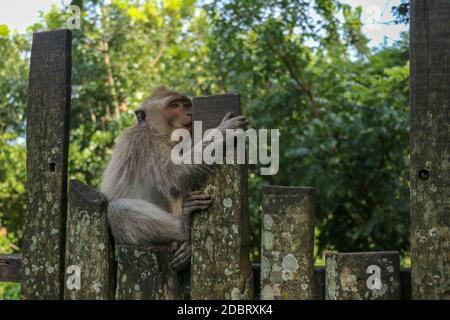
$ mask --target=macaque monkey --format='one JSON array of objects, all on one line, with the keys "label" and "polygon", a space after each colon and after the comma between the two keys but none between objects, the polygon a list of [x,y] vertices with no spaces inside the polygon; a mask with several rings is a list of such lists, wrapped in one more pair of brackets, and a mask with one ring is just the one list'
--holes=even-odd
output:
[{"label": "macaque monkey", "polygon": [[[210,195],[195,190],[200,182],[204,181],[215,169],[216,165],[196,164],[174,164],[171,159],[172,146],[179,142],[172,142],[170,138],[173,130],[183,128],[192,131],[192,102],[188,96],[170,90],[164,87],[159,87],[152,94],[135,112],[137,123],[123,132],[116,143],[112,157],[104,172],[101,186],[101,190],[109,200],[108,211],[108,220],[116,243],[128,245],[173,245],[175,253],[171,265],[176,270],[181,270],[190,264],[190,222],[192,213],[209,207],[213,203]],[[228,112],[218,127],[225,135],[225,129],[246,129],[248,122],[244,116],[235,116]],[[203,148],[216,141],[201,141]]]}]

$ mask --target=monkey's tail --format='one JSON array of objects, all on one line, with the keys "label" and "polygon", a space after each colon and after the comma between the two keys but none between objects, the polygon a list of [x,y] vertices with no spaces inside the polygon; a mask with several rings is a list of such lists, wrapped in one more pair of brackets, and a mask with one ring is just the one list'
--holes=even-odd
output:
[{"label": "monkey's tail", "polygon": [[189,234],[184,221],[181,219],[165,211],[161,208],[149,202],[138,199],[127,199],[123,198],[110,201],[108,207],[108,219],[111,230],[116,241],[116,243],[126,245],[160,245],[169,244],[174,241],[178,241],[183,242],[188,240]]}]

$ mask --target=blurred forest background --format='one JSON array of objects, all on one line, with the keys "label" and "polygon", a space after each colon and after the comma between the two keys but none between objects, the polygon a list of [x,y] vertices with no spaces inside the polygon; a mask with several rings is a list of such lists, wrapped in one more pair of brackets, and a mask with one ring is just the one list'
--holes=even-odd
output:
[{"label": "blurred forest background", "polygon": [[[261,185],[267,184],[316,186],[317,190],[316,233],[317,262],[321,263],[323,250],[355,251],[370,250],[400,250],[405,266],[409,256],[409,94],[408,35],[404,34],[399,42],[370,49],[367,45],[368,41],[362,32],[361,8],[354,9],[335,0],[257,0],[235,1],[155,0],[139,1],[109,0],[71,1],[81,7],[81,30],[73,30],[73,57],[71,129],[69,163],[69,176],[99,187],[102,171],[110,156],[114,140],[123,129],[134,122],[134,110],[156,85],[164,84],[192,95],[203,95],[231,92],[241,93],[244,110],[254,128],[280,128],[280,170],[276,176],[260,176],[258,167],[251,167],[249,179],[253,248],[252,257],[255,262],[259,260]],[[0,253],[20,252],[21,238],[26,210],[25,132],[29,59],[33,32],[67,27],[68,8],[55,6],[23,34],[12,31],[5,24],[0,26]],[[18,284],[0,284],[0,299],[18,298]],[[392,23],[408,23],[408,5],[406,1],[401,6],[392,9],[398,19]]]}]

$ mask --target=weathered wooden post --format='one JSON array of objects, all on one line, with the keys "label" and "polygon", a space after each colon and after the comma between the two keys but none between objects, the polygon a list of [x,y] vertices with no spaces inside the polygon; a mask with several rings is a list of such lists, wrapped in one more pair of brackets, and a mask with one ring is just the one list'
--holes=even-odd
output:
[{"label": "weathered wooden post", "polygon": [[65,281],[64,298],[77,300],[84,299],[94,300],[103,299],[114,299],[115,285],[114,245],[107,218],[107,201],[104,195],[93,188],[84,184],[77,180],[71,180],[69,188],[69,198],[66,234],[65,275]]},{"label": "weathered wooden post", "polygon": [[325,282],[325,298],[329,300],[389,300],[394,299],[398,300],[401,298],[400,283],[400,265],[398,252],[361,252],[357,253],[326,253]]},{"label": "weathered wooden post", "polygon": [[22,254],[0,254],[0,282],[20,282],[21,278],[20,273],[20,267],[22,259]]},{"label": "weathered wooden post", "polygon": [[411,240],[412,262],[412,299],[450,299],[450,129],[450,0],[412,0],[411,5],[411,18],[410,33],[411,37],[410,58],[411,62],[410,85],[411,119]]},{"label": "weathered wooden post", "polygon": [[307,187],[264,186],[263,191],[263,208],[261,267],[261,299],[314,299],[314,253],[314,222],[315,200],[315,189]]},{"label": "weathered wooden post", "polygon": [[70,100],[71,92],[71,32],[67,30],[34,33],[33,39],[29,77],[29,85],[27,119],[27,186],[28,198],[26,223],[23,238],[22,292],[22,299],[61,299],[63,295],[63,278],[67,189],[67,172]]},{"label": "weathered wooden post", "polygon": [[[220,166],[216,173],[203,185],[203,189],[214,197],[214,204],[205,212],[194,214],[191,233],[192,247],[191,282],[191,291],[192,299],[253,299],[253,281],[251,265],[249,257],[249,224],[247,190],[247,165],[241,164],[225,164]],[[228,94],[219,95],[203,97],[197,97],[193,99],[193,121],[202,121],[203,130],[217,127],[227,112],[232,112],[236,115],[240,114],[240,95]]]},{"label": "weathered wooden post", "polygon": [[173,258],[173,253],[169,246],[163,246],[141,247],[120,245],[118,257],[117,292],[117,299],[122,300],[166,300],[181,299],[183,292],[182,274],[174,271],[170,269],[169,265]]}]

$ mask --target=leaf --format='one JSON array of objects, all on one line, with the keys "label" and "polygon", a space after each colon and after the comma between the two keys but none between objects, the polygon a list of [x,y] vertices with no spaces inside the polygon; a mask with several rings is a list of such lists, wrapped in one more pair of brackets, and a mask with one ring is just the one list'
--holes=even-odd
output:
[{"label": "leaf", "polygon": [[8,37],[9,35],[9,29],[7,25],[5,24],[0,24],[0,36],[3,37]]}]

